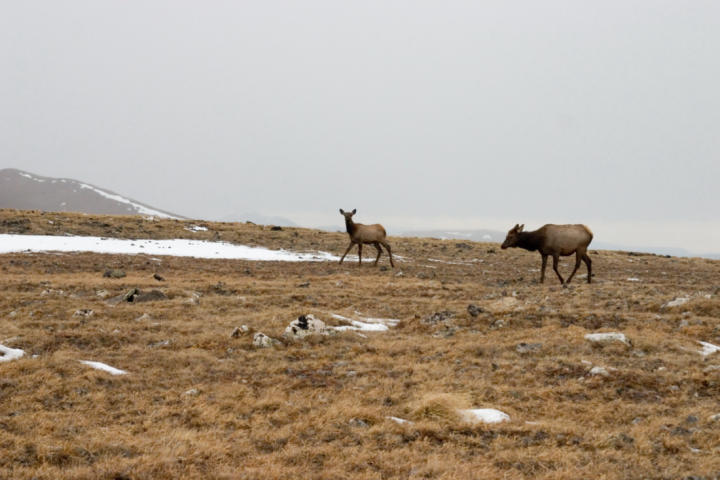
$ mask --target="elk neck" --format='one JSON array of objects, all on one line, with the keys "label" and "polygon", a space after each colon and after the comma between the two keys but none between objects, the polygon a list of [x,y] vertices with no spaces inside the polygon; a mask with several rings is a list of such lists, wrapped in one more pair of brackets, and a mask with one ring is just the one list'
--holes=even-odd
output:
[{"label": "elk neck", "polygon": [[358,228],[351,218],[346,217],[345,220],[347,233],[351,236],[353,236]]},{"label": "elk neck", "polygon": [[540,249],[543,243],[544,239],[544,235],[536,231],[531,232],[520,232],[518,235],[518,241],[517,246],[521,248],[525,249],[529,251],[535,251]]}]

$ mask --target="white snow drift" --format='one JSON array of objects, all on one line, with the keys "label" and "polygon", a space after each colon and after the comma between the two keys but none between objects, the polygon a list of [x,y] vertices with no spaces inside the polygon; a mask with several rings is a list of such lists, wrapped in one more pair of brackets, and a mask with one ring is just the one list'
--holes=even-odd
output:
[{"label": "white snow drift", "polygon": [[89,361],[81,360],[80,362],[91,367],[92,368],[100,370],[105,371],[113,375],[123,375],[128,373],[128,372],[116,368],[100,362],[93,361]]},{"label": "white snow drift", "polygon": [[24,351],[20,349],[14,349],[0,344],[0,362],[7,362],[18,359],[24,356]]},{"label": "white snow drift", "polygon": [[488,408],[481,409],[472,409],[460,410],[460,413],[464,420],[473,423],[498,423],[510,420],[510,416],[507,414],[499,410]]},{"label": "white snow drift", "polygon": [[160,255],[214,259],[236,259],[260,261],[334,261],[340,258],[326,252],[302,253],[283,250],[272,250],[260,247],[252,247],[227,243],[184,239],[155,240],[149,239],[141,239],[135,240],[98,237],[72,236],[23,235],[0,234],[0,253],[23,252],[88,252],[114,254],[137,254]]}]

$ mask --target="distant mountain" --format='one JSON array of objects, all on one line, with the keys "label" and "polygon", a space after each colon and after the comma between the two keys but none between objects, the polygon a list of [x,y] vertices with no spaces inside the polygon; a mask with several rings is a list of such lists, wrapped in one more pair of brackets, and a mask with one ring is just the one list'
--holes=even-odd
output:
[{"label": "distant mountain", "polygon": [[31,210],[77,212],[95,214],[122,215],[147,215],[165,218],[184,218],[180,216],[154,208],[110,191],[79,181],[71,179],[44,177],[20,170],[8,168],[0,170],[0,208]]},{"label": "distant mountain", "polygon": [[256,213],[238,213],[224,216],[217,220],[224,222],[246,222],[248,221],[260,225],[286,226],[287,227],[297,227],[298,225],[291,220],[284,217],[276,216],[269,216]]}]

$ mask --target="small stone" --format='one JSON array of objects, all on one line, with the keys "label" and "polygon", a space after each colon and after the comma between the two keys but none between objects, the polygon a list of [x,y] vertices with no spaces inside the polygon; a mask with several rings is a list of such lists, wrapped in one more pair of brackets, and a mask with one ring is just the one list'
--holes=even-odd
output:
[{"label": "small stone", "polygon": [[165,278],[157,273],[154,273],[153,276],[154,279],[161,282],[166,280],[165,279]]},{"label": "small stone", "polygon": [[247,325],[242,325],[242,326],[234,328],[231,334],[231,338],[238,338],[248,332],[249,332],[249,327],[245,326]]},{"label": "small stone", "polygon": [[720,421],[720,413],[716,414],[715,414],[708,417],[708,421],[714,422],[719,421]]},{"label": "small stone", "polygon": [[273,226],[269,229],[272,231],[281,231],[284,229],[280,226]]},{"label": "small stone", "polygon": [[698,422],[698,417],[693,415],[689,415],[685,420],[684,423],[689,424],[693,424]]},{"label": "small stone", "polygon": [[356,418],[352,418],[351,420],[350,418],[349,424],[354,427],[364,428],[368,428],[369,424],[365,421],[361,419]]},{"label": "small stone", "polygon": [[478,316],[479,314],[484,312],[484,308],[475,305],[473,304],[469,304],[467,308],[468,314],[474,318]]},{"label": "small stone", "polygon": [[183,394],[190,396],[196,396],[199,394],[199,390],[195,388],[193,388],[188,390]]},{"label": "small stone", "polygon": [[147,321],[151,320],[151,317],[147,313],[143,313],[141,316],[136,318],[135,321]]},{"label": "small stone", "polygon": [[310,286],[310,282],[308,281],[306,282],[304,282],[297,285],[298,288],[308,288]]},{"label": "small stone", "polygon": [[93,316],[95,312],[91,309],[80,309],[76,311],[75,311],[73,315],[73,317],[83,317],[87,318]]}]

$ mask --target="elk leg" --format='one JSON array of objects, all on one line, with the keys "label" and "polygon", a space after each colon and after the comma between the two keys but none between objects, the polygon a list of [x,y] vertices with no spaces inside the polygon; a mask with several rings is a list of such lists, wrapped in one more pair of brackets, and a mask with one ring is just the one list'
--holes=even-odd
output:
[{"label": "elk leg", "polygon": [[351,241],[345,252],[342,256],[339,262],[339,264],[342,264],[343,260],[354,244],[352,241]]},{"label": "elk leg", "polygon": [[576,251],[576,260],[574,268],[571,274],[568,278],[566,283],[569,284],[571,281],[574,275],[578,269],[582,260],[582,254],[580,251]]},{"label": "elk leg", "polygon": [[548,255],[544,254],[541,255],[542,259],[541,273],[540,284],[544,283],[545,273],[547,262]]},{"label": "elk leg", "polygon": [[592,271],[592,262],[590,258],[587,254],[588,253],[584,253],[582,257],[582,258],[585,263],[587,267],[588,272],[587,279],[587,283],[591,283]]},{"label": "elk leg", "polygon": [[362,258],[362,243],[358,243],[358,250],[359,262],[359,266],[361,266]]},{"label": "elk leg", "polygon": [[559,279],[562,285],[565,285],[565,282],[558,270],[559,255],[557,254],[553,254],[553,268]]},{"label": "elk leg", "polygon": [[376,249],[377,249],[378,254],[374,264],[376,266],[382,253],[382,250],[378,242],[376,242],[373,244]]},{"label": "elk leg", "polygon": [[388,252],[391,265],[392,268],[394,268],[394,265],[392,257],[391,248],[388,242],[382,242],[382,244]]}]

